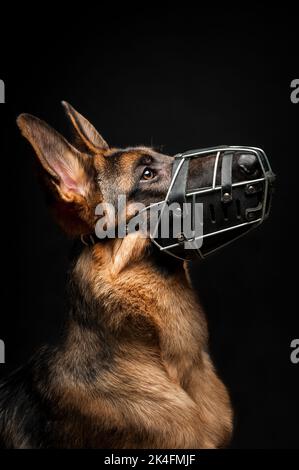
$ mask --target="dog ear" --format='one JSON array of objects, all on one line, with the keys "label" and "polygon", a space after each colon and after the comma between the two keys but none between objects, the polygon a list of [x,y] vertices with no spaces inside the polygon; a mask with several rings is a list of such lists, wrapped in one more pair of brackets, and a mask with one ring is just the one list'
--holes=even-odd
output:
[{"label": "dog ear", "polygon": [[61,102],[69,119],[76,133],[75,138],[75,144],[78,149],[89,152],[93,154],[97,154],[109,149],[109,147],[107,143],[98,132],[91,123],[72,107],[71,105],[64,101]]},{"label": "dog ear", "polygon": [[92,159],[77,150],[73,147],[56,131],[43,121],[29,114],[22,114],[17,118],[17,123],[23,135],[30,143],[34,149],[37,156],[42,177],[55,201],[52,205],[54,212],[59,213],[58,218],[63,219],[57,221],[64,226],[66,231],[73,233],[75,227],[75,232],[82,233],[82,230],[86,232],[88,223],[90,218],[88,200],[92,197],[94,182],[94,171]]}]

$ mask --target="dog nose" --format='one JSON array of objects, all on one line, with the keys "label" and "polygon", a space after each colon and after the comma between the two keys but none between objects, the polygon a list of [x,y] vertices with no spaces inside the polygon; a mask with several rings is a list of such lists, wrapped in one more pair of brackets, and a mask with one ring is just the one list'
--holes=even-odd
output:
[{"label": "dog nose", "polygon": [[239,157],[238,161],[238,165],[242,172],[243,172],[248,175],[252,175],[256,171],[258,166],[258,162],[257,157],[253,154],[241,154]]}]

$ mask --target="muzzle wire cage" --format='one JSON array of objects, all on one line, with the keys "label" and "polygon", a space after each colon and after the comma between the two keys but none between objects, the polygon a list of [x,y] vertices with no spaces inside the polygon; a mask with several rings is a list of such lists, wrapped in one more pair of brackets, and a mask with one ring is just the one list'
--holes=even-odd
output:
[{"label": "muzzle wire cage", "polygon": [[[171,183],[165,200],[159,203],[159,216],[156,224],[150,235],[153,243],[162,251],[182,259],[190,259],[196,257],[203,258],[247,233],[262,223],[269,215],[273,185],[275,178],[266,155],[263,150],[255,147],[233,146],[221,146],[189,151],[176,155],[173,166]],[[169,224],[177,217],[183,226],[183,210],[186,202],[191,211],[191,226],[194,220],[196,204],[202,203],[202,217],[200,234],[196,230],[186,233],[183,228],[178,232],[173,232],[166,238],[161,236],[161,229],[166,217]],[[165,210],[174,202],[179,204],[178,210],[171,212]],[[209,173],[209,183],[204,179],[203,175]],[[201,178],[199,185],[195,174]]]}]

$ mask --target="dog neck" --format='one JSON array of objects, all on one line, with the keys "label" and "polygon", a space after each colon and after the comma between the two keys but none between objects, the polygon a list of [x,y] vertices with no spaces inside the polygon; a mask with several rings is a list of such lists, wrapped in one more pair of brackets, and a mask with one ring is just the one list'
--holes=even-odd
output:
[{"label": "dog neck", "polygon": [[69,352],[68,358],[72,357],[71,350],[76,357],[78,344],[84,344],[86,353],[90,354],[90,362],[94,357],[95,352],[102,354],[114,354],[113,348],[120,344],[136,347],[138,351],[148,348],[158,351],[170,373],[175,376],[184,375],[186,371],[179,371],[181,362],[197,361],[205,348],[207,332],[205,319],[196,297],[190,285],[182,262],[166,255],[161,256],[147,239],[141,239],[132,235],[122,240],[114,240],[108,243],[100,243],[84,248],[74,266],[70,283],[71,313],[66,335],[66,348]]}]

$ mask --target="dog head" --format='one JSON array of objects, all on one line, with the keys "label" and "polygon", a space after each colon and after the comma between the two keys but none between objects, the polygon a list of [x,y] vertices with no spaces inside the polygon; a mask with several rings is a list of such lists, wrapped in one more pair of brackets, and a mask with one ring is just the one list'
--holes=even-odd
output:
[{"label": "dog head", "polygon": [[[74,146],[42,120],[28,114],[21,114],[16,121],[23,134],[34,148],[41,175],[46,187],[54,214],[58,222],[68,234],[74,237],[94,233],[99,214],[96,209],[100,204],[107,209],[105,216],[109,224],[116,226],[119,214],[117,213],[119,196],[124,197],[126,202],[125,215],[126,222],[138,212],[141,204],[146,207],[153,203],[163,201],[168,191],[172,176],[173,157],[162,154],[148,147],[131,147],[123,149],[110,147],[90,122],[68,104],[62,102],[75,134]],[[215,154],[206,158],[196,159],[191,163],[188,184],[189,189],[199,188],[211,185],[213,174]],[[240,181],[257,172],[257,161],[246,155],[241,155],[234,161],[232,170],[235,181]],[[113,215],[109,214],[109,206],[114,208]],[[220,178],[220,167],[217,176],[217,182]]]}]

